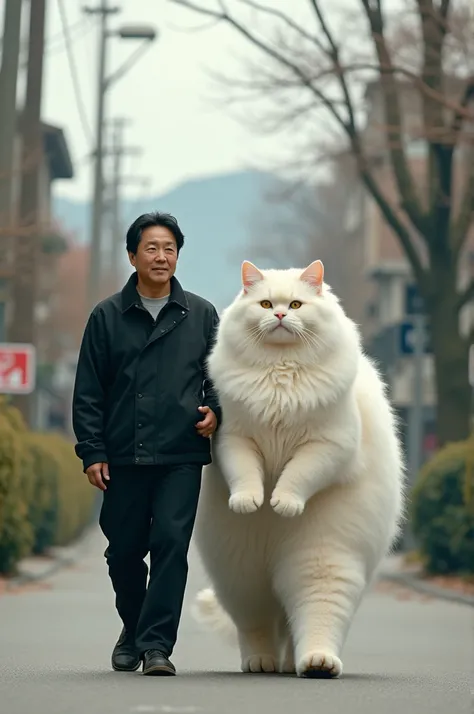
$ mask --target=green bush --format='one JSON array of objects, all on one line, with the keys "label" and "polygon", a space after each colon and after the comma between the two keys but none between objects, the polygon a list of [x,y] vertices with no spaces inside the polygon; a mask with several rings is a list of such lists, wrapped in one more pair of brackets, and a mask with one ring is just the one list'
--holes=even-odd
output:
[{"label": "green bush", "polygon": [[82,471],[82,465],[75,453],[73,445],[58,434],[50,433],[38,435],[41,440],[42,447],[56,460],[57,468],[57,475],[56,484],[57,488],[58,516],[55,531],[54,544],[64,546],[78,537],[91,520],[97,492],[90,484],[87,478]]},{"label": "green bush", "polygon": [[418,541],[426,571],[435,574],[474,574],[474,436],[465,441],[452,443],[439,451],[421,470],[412,492],[412,518],[414,534]]},{"label": "green bush", "polygon": [[32,433],[26,429],[19,412],[0,398],[0,573],[11,573],[19,560],[30,554],[41,554],[54,545],[66,545],[79,536],[91,520],[96,494],[83,473],[81,463],[77,458],[72,444],[60,435],[49,433]]},{"label": "green bush", "polygon": [[29,501],[29,520],[34,532],[34,541],[32,549],[33,554],[40,554],[44,552],[55,543],[59,517],[58,482],[60,469],[56,459],[45,446],[41,435],[26,432],[23,443],[30,475],[34,470],[35,476],[32,480],[32,490]]},{"label": "green bush", "polygon": [[31,551],[34,539],[33,529],[28,518],[29,483],[27,479],[22,458],[22,449],[21,434],[15,430],[2,410],[0,414],[0,572],[9,573],[13,571],[17,562]]}]

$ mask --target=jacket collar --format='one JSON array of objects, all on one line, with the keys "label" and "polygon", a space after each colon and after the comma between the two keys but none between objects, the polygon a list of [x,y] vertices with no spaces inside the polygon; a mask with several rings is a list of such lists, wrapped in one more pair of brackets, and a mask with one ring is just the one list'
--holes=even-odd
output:
[{"label": "jacket collar", "polygon": [[[121,292],[122,312],[126,312],[130,308],[137,305],[141,305],[140,297],[137,291],[137,283],[138,277],[135,271],[130,277]],[[189,304],[185,293],[178,280],[173,276],[170,282],[171,289],[169,301],[175,303],[186,310],[189,310]]]}]

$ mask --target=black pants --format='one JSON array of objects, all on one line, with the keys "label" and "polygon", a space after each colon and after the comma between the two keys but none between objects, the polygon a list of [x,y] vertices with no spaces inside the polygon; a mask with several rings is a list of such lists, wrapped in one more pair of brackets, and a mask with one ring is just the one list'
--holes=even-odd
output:
[{"label": "black pants", "polygon": [[[137,647],[141,653],[155,648],[170,657],[176,642],[188,572],[187,554],[195,520],[201,482],[202,466],[193,464],[168,467],[111,467],[100,516],[100,526],[109,543],[105,552],[109,573],[116,596],[116,608],[127,630],[135,634]],[[147,588],[148,567],[143,559],[150,553],[150,577]]]}]

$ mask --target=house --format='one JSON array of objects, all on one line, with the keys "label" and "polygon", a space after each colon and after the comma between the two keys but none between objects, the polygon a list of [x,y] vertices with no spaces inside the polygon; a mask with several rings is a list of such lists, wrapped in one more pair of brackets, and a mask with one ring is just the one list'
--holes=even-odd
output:
[{"label": "house", "polygon": [[[49,414],[58,398],[50,386],[52,371],[60,353],[59,337],[52,321],[55,306],[61,299],[58,289],[58,262],[62,253],[68,249],[67,242],[59,226],[55,225],[52,213],[52,193],[53,183],[59,180],[70,180],[74,176],[72,161],[64,131],[59,127],[42,122],[43,151],[40,157],[39,184],[38,240],[40,244],[37,268],[37,299],[35,307],[36,327],[35,343],[38,368],[36,398],[36,417],[34,425],[38,428],[49,428]],[[0,316],[2,323],[2,339],[8,339],[12,315],[12,308],[9,291],[13,277],[13,260],[14,236],[3,233],[0,270]],[[12,195],[12,225],[19,225],[21,174],[23,157],[20,131],[15,138]],[[18,125],[21,126],[21,114],[18,119]]]}]

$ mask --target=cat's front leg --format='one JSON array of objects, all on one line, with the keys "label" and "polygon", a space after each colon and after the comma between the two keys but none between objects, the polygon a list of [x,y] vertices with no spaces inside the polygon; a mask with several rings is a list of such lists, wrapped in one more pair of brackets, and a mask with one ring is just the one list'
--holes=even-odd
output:
[{"label": "cat's front leg", "polygon": [[216,451],[220,468],[228,485],[230,493],[229,508],[237,513],[251,513],[260,508],[264,501],[263,470],[262,458],[255,444],[251,439],[235,435],[221,434],[217,440]]},{"label": "cat's front leg", "polygon": [[271,497],[270,504],[275,512],[282,516],[289,517],[298,516],[303,512],[306,502],[316,493],[333,484],[337,476],[350,461],[354,454],[356,446],[356,440],[346,433],[339,441],[315,441],[309,442],[300,447],[286,465],[276,485]]}]

